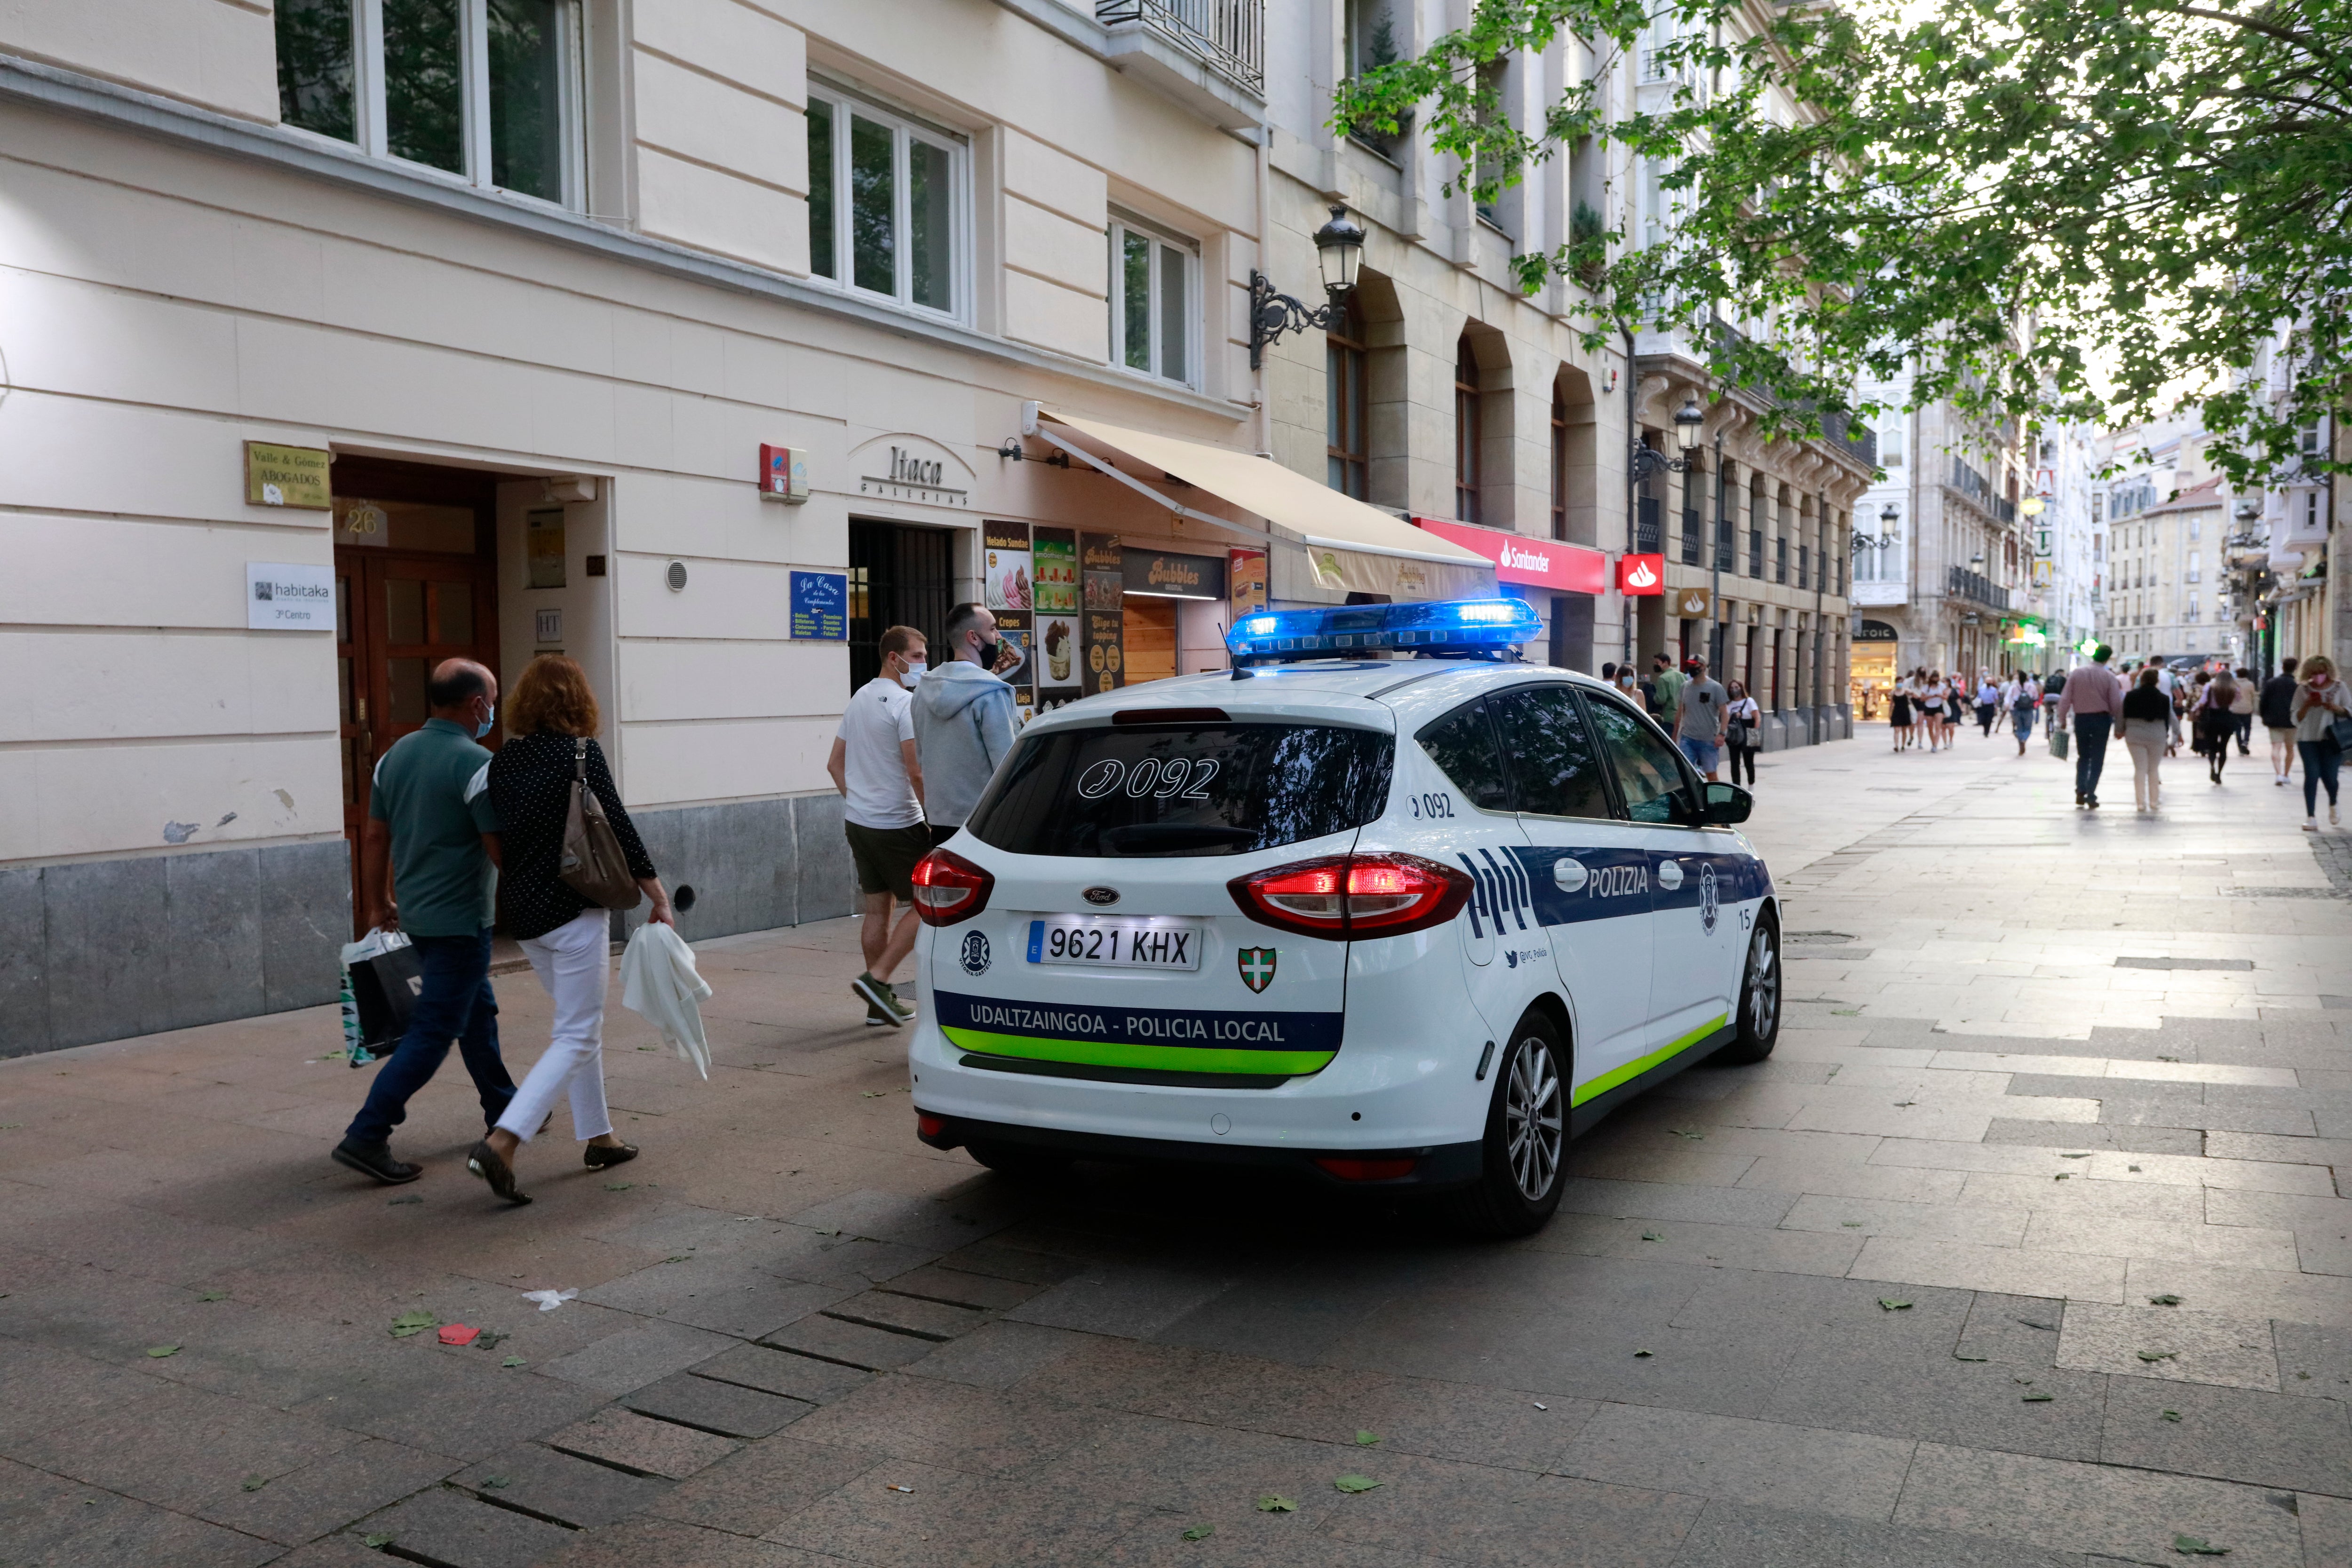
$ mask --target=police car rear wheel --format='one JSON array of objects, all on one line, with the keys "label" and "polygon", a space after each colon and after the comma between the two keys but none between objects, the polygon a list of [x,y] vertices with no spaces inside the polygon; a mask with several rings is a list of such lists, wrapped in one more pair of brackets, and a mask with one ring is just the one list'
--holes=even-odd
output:
[{"label": "police car rear wheel", "polygon": [[1738,1001],[1736,1038],[1717,1053],[1716,1061],[1727,1065],[1752,1064],[1768,1058],[1775,1047],[1780,1019],[1781,981],[1777,922],[1768,914],[1759,921],[1751,939]]},{"label": "police car rear wheel", "polygon": [[1567,1057],[1552,1022],[1538,1012],[1523,1016],[1499,1064],[1482,1152],[1482,1172],[1477,1183],[1454,1197],[1454,1216],[1461,1227],[1487,1236],[1525,1236],[1541,1228],[1557,1207],[1562,1192],[1560,1168],[1567,1140]]}]

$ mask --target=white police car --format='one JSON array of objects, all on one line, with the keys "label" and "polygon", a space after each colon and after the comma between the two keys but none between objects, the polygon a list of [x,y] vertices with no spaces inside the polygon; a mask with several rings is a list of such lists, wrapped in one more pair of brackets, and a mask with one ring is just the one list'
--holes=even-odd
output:
[{"label": "white police car", "polygon": [[1464,1224],[1492,1234],[1539,1227],[1559,1203],[1565,1141],[1640,1090],[1699,1060],[1759,1061],[1773,1048],[1780,1010],[1778,905],[1765,866],[1736,826],[1749,810],[1745,791],[1699,779],[1654,722],[1595,679],[1515,661],[1539,623],[1520,600],[1260,612],[1228,638],[1236,669],[1090,698],[1029,724],[965,826],[916,871],[921,1013],[908,1047],[920,1137],[999,1169],[1045,1170],[1080,1155],[1276,1164],[1355,1186],[1451,1190]]}]

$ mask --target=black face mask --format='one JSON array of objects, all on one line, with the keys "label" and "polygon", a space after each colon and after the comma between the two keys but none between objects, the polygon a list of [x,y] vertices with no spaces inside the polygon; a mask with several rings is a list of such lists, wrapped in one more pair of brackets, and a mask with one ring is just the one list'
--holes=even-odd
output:
[{"label": "black face mask", "polygon": [[1003,645],[1001,639],[992,639],[977,643],[976,647],[982,668],[993,670],[1000,657]]}]

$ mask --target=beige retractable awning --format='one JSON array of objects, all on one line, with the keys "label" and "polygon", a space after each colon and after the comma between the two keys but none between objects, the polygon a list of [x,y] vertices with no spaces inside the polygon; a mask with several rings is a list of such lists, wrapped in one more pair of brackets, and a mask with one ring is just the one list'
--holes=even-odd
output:
[{"label": "beige retractable awning", "polygon": [[[1493,591],[1493,563],[1479,555],[1317,482],[1265,458],[1041,409],[1038,414],[1260,518],[1305,548],[1306,563],[1316,584],[1328,589],[1421,587],[1446,594]],[[1433,569],[1415,573],[1399,563],[1417,563]]]}]

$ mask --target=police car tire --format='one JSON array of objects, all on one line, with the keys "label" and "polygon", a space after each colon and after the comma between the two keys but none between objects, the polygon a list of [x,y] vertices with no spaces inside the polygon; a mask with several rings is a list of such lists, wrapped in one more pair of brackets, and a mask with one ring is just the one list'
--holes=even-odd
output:
[{"label": "police car tire", "polygon": [[[1564,1184],[1562,1171],[1568,1139],[1568,1109],[1570,1060],[1550,1017],[1532,1009],[1520,1018],[1496,1066],[1494,1092],[1482,1144],[1482,1169],[1478,1181],[1451,1196],[1451,1217],[1457,1228],[1478,1236],[1504,1237],[1528,1236],[1543,1227],[1559,1205]],[[1549,1078],[1543,1121],[1552,1124],[1541,1130],[1533,1168],[1542,1184],[1534,1198],[1522,1190],[1513,1143],[1514,1122],[1526,1120],[1513,1115],[1515,1088],[1523,1100],[1531,1083],[1541,1096],[1545,1076]]]},{"label": "police car tire", "polygon": [[1073,1162],[1071,1156],[1057,1151],[1027,1144],[976,1140],[965,1142],[965,1148],[974,1160],[991,1170],[1008,1177],[1045,1179],[1066,1174]]},{"label": "police car tire", "polygon": [[[1736,1017],[1736,1038],[1717,1051],[1714,1060],[1720,1065],[1749,1065],[1768,1059],[1775,1047],[1783,1011],[1785,971],[1777,921],[1768,912],[1759,917],[1745,960]],[[1757,990],[1760,984],[1766,990],[1763,1023],[1759,1028]]]}]

